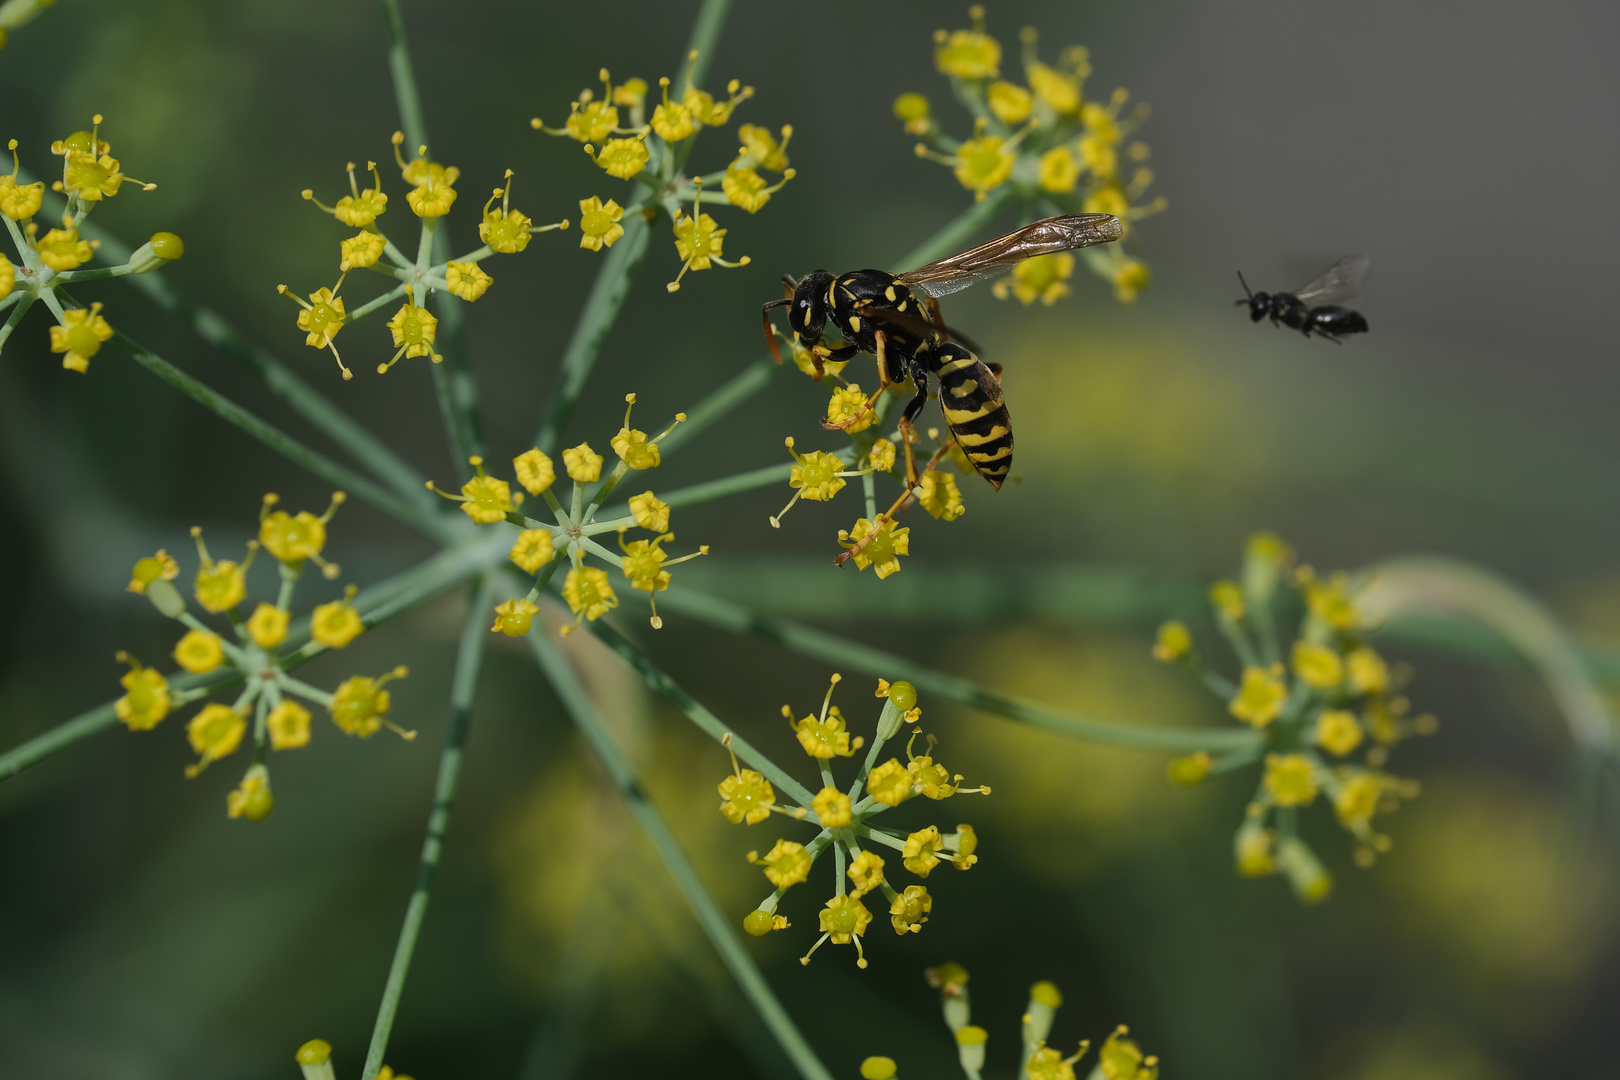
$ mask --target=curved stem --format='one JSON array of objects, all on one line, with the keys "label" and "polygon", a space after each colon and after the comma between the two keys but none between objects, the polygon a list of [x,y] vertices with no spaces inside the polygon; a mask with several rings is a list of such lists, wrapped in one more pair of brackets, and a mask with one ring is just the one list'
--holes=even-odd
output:
[{"label": "curved stem", "polygon": [[1220,728],[1198,729],[1141,726],[1072,715],[989,690],[965,680],[926,668],[913,661],[855,642],[784,620],[756,614],[739,605],[684,588],[668,590],[661,599],[667,610],[678,611],[713,626],[774,641],[796,652],[850,669],[892,680],[905,678],[921,690],[966,706],[1090,742],[1167,751],[1248,749],[1262,737],[1255,731]]},{"label": "curved stem", "polygon": [[1397,625],[1404,617],[1442,615],[1478,622],[1497,632],[1528,660],[1549,687],[1577,748],[1611,757],[1620,749],[1620,738],[1579,648],[1545,607],[1518,587],[1491,571],[1456,560],[1437,557],[1405,557],[1373,564],[1358,574],[1361,585],[1355,595],[1358,610],[1373,622]]},{"label": "curved stem", "polygon": [[461,637],[452,683],[449,720],[438,768],[434,798],[427,825],[414,888],[410,898],[383,993],[361,1079],[374,1080],[380,1070],[406,978],[425,915],[438,866],[458,784],[469,719],[488,632],[484,622],[492,597],[493,575],[487,575],[478,583]]},{"label": "curved stem", "polygon": [[664,819],[645,792],[628,759],[607,728],[593,702],[546,632],[530,633],[530,645],[542,670],[607,772],[685,898],[696,919],[747,998],[805,1080],[832,1080],[832,1076],[789,1016],[715,900],[710,895]]}]

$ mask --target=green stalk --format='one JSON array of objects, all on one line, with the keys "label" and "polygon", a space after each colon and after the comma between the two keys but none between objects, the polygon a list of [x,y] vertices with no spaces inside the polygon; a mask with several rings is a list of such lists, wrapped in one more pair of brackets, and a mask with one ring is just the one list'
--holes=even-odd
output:
[{"label": "green stalk", "polygon": [[[446,359],[433,367],[432,376],[457,474],[465,479],[473,475],[467,459],[482,452],[482,427],[478,411],[476,384],[468,365],[459,300],[441,291],[436,304],[447,338]],[[397,0],[382,0],[389,43],[389,65],[402,127],[410,151],[428,144],[425,118]],[[450,257],[451,250],[444,228],[435,228],[431,241],[434,260],[442,262]]]},{"label": "green stalk", "polygon": [[657,666],[636,646],[601,619],[587,624],[592,632],[642,675],[650,688],[680,709],[693,723],[719,743],[729,734],[731,748],[742,761],[765,776],[777,788],[800,805],[808,807],[813,797],[810,791],[721,721]]},{"label": "green stalk", "polygon": [[973,234],[989,221],[1013,197],[1012,186],[1005,183],[981,201],[974,203],[939,231],[895,264],[907,270],[914,269],[944,257],[964,247]]},{"label": "green stalk", "polygon": [[[269,352],[246,338],[239,330],[211,308],[198,304],[176,291],[159,272],[129,276],[129,284],[146,295],[161,308],[178,318],[197,334],[245,366],[292,409],[405,498],[426,507],[432,503],[423,488],[423,478],[384,444]],[[127,262],[132,251],[127,244],[90,219],[80,229],[85,238],[101,242],[100,256]]]},{"label": "green stalk", "polygon": [[448,535],[444,517],[429,514],[424,506],[408,503],[345,467],[338,464],[254,415],[174,366],[121,332],[116,332],[113,340],[122,351],[161,379],[225,420],[312,473],[361,499],[399,521],[428,535],[443,539]]},{"label": "green stalk", "polygon": [[787,1013],[717,903],[711,897],[668,826],[642,786],[627,757],[607,729],[594,704],[546,632],[531,633],[528,638],[540,667],[616,786],[687,901],[699,923],[747,998],[805,1080],[832,1080],[832,1074],[826,1069]]},{"label": "green stalk", "polygon": [[433,805],[428,821],[414,888],[410,898],[383,993],[361,1079],[374,1080],[380,1070],[406,978],[423,923],[440,858],[459,779],[466,734],[488,632],[484,622],[493,592],[493,575],[486,575],[478,584],[460,642],[451,690],[451,706],[445,744],[439,761]]},{"label": "green stalk", "polygon": [[1137,748],[1174,751],[1231,750],[1250,747],[1261,738],[1258,732],[1220,728],[1196,729],[1139,726],[1067,714],[981,687],[972,682],[922,667],[914,661],[791,622],[757,614],[741,606],[684,588],[668,590],[661,600],[668,610],[679,611],[714,627],[771,640],[801,654],[823,660],[842,668],[894,680],[903,679],[912,682],[920,692],[932,693],[952,702],[1086,741]]},{"label": "green stalk", "polygon": [[[678,489],[661,497],[673,510],[700,505],[746,491],[787,482],[794,463],[786,462],[739,474]],[[628,503],[598,516],[604,520],[613,520],[629,515]],[[855,454],[850,447],[834,452],[834,456],[847,463]]]},{"label": "green stalk", "polygon": [[[358,594],[354,605],[368,631],[500,559],[500,548],[483,542],[448,548],[421,563]],[[104,703],[35,737],[0,756],[0,782],[117,723],[113,702]],[[171,687],[178,693],[206,687],[209,692],[237,684],[243,677],[234,671],[205,676],[181,675],[171,680]],[[300,648],[281,657],[282,670],[291,670],[327,651],[327,647],[309,639]],[[308,621],[307,616],[291,626],[289,641],[308,639]]]},{"label": "green stalk", "polygon": [[[606,255],[565,351],[560,366],[560,380],[548,413],[536,435],[535,446],[549,454],[554,452],[573,410],[645,256],[651,237],[652,225],[641,213],[627,214],[623,223],[625,232]],[[730,0],[704,0],[680,64],[681,73],[687,70],[687,57],[694,49],[699,54],[691,70],[693,80],[700,83],[707,70],[722,30]]]},{"label": "green stalk", "polygon": [[612,328],[646,253],[651,235],[651,225],[639,214],[623,221],[625,233],[607,253],[561,360],[559,384],[547,416],[535,437],[535,446],[548,454],[554,453],[564,428],[573,411],[605,340]]},{"label": "green stalk", "polygon": [[746,367],[687,412],[687,419],[661,442],[662,453],[670,453],[723,417],[774,380],[789,365],[776,363],[773,358],[767,356]]}]

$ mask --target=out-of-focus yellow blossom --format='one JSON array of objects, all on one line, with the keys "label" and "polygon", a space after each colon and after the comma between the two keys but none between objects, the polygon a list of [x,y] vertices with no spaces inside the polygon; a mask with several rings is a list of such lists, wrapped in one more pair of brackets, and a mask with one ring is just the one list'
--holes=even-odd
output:
[{"label": "out-of-focus yellow blossom", "polygon": [[277,750],[301,748],[310,742],[311,724],[311,713],[297,702],[285,699],[268,713],[266,722],[271,748]]},{"label": "out-of-focus yellow blossom", "polygon": [[966,511],[954,476],[929,469],[922,476],[915,494],[919,504],[934,518],[953,522]]},{"label": "out-of-focus yellow blossom", "polygon": [[416,732],[403,731],[385,720],[392,704],[390,692],[382,688],[389,682],[406,676],[407,670],[402,666],[380,677],[354,676],[338,686],[328,707],[335,724],[347,734],[368,738],[386,725],[409,741],[415,738]]},{"label": "out-of-focus yellow blossom", "polygon": [[50,328],[50,348],[53,353],[63,353],[63,368],[82,373],[87,371],[90,359],[98,352],[102,344],[114,336],[114,331],[100,312],[102,306],[98,301],[88,309],[67,310],[63,314],[61,324]]},{"label": "out-of-focus yellow blossom", "polygon": [[232,819],[243,817],[252,822],[264,821],[274,809],[274,799],[270,789],[268,771],[261,763],[249,767],[239,786],[227,795],[227,814]]},{"label": "out-of-focus yellow blossom", "polygon": [[905,132],[914,135],[925,135],[931,130],[930,103],[924,95],[913,92],[901,94],[895,101],[893,107],[894,115],[905,123]]},{"label": "out-of-focus yellow blossom", "polygon": [[739,126],[737,133],[744,152],[760,167],[773,172],[782,173],[786,171],[789,161],[786,150],[794,129],[789,125],[785,125],[780,129],[781,139],[780,143],[765,127],[749,124]]},{"label": "out-of-focus yellow blossom", "polygon": [[511,598],[495,607],[495,622],[490,628],[492,632],[499,632],[508,637],[518,637],[526,635],[531,629],[533,617],[539,613],[539,606],[525,598]]},{"label": "out-of-focus yellow blossom", "polygon": [[119,680],[126,693],[114,702],[114,715],[132,731],[150,730],[165,718],[171,706],[171,693],[167,680],[154,669],[143,667],[130,654],[119,652],[118,659],[129,664],[131,669]]},{"label": "out-of-focus yellow blossom", "polygon": [[1052,148],[1041,155],[1038,165],[1038,183],[1043,190],[1057,194],[1063,194],[1074,191],[1079,181],[1081,168],[1069,146],[1063,145]]},{"label": "out-of-focus yellow blossom", "polygon": [[192,749],[200,755],[199,761],[186,769],[187,777],[195,777],[214,761],[229,755],[237,749],[247,729],[245,716],[233,709],[220,703],[208,703],[188,722],[187,735]]},{"label": "out-of-focus yellow blossom", "polygon": [[1299,640],[1294,646],[1291,659],[1294,672],[1310,687],[1324,691],[1336,688],[1344,679],[1344,666],[1339,654],[1329,647]]},{"label": "out-of-focus yellow blossom", "polygon": [[1278,718],[1288,697],[1287,687],[1282,678],[1283,672],[1280,664],[1269,669],[1251,666],[1245,668],[1238,692],[1229,702],[1228,711],[1234,717],[1256,728],[1264,728]]},{"label": "out-of-focus yellow blossom", "polygon": [[204,543],[200,526],[191,530],[199,554],[200,564],[194,580],[194,597],[207,612],[219,614],[229,611],[242,601],[246,593],[246,569],[250,566],[257,549],[257,542],[249,544],[249,557],[240,565],[230,560],[213,561]]},{"label": "out-of-focus yellow blossom", "polygon": [[994,79],[998,76],[1002,50],[999,43],[985,32],[985,14],[983,6],[975,5],[968,10],[974,25],[972,30],[935,31],[935,64],[940,73],[966,80]]},{"label": "out-of-focus yellow blossom", "polygon": [[1155,659],[1163,663],[1169,663],[1185,658],[1192,653],[1194,643],[1191,634],[1186,625],[1178,620],[1170,620],[1160,626],[1152,653]]},{"label": "out-of-focus yellow blossom", "polygon": [[127,591],[139,594],[145,594],[149,585],[158,580],[171,581],[178,577],[180,570],[178,562],[163,549],[159,549],[154,555],[141,558],[134,565],[130,582],[126,587]]},{"label": "out-of-focus yellow blossom", "polygon": [[287,626],[292,620],[292,614],[272,604],[261,601],[248,618],[248,635],[260,649],[272,649],[287,639]]},{"label": "out-of-focus yellow blossom", "polygon": [[1343,709],[1331,709],[1322,711],[1317,720],[1314,736],[1315,743],[1334,755],[1342,757],[1354,751],[1363,741],[1363,732],[1353,713]]},{"label": "out-of-focus yellow blossom", "polygon": [[1070,293],[1068,281],[1072,274],[1075,261],[1073,255],[1064,252],[1028,258],[1017,265],[1009,277],[995,283],[993,293],[1000,300],[1012,295],[1026,306],[1038,300],[1048,306]]},{"label": "out-of-focus yellow blossom", "polygon": [[347,588],[343,599],[316,606],[312,612],[310,622],[310,634],[315,641],[329,648],[340,649],[345,647],[363,632],[365,628],[363,620],[352,604],[357,591],[352,585]]},{"label": "out-of-focus yellow blossom", "polygon": [[1268,794],[1277,805],[1285,807],[1308,806],[1315,799],[1318,789],[1314,769],[1309,759],[1299,754],[1269,754],[1266,759],[1263,783]]},{"label": "out-of-focus yellow blossom", "polygon": [[1002,123],[1009,125],[1018,125],[1028,118],[1033,108],[1034,98],[1029,90],[1005,81],[998,81],[991,84],[987,94],[987,103],[990,110]]},{"label": "out-of-focus yellow blossom", "polygon": [[192,629],[183,636],[173,650],[174,659],[181,668],[193,674],[202,674],[218,668],[224,661],[224,650],[220,639],[217,635],[204,630]]}]

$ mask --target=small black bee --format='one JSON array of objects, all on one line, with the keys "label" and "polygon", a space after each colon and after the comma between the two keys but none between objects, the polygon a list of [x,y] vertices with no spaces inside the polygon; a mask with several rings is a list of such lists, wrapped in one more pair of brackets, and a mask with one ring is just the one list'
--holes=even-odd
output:
[{"label": "small black bee", "polygon": [[1368,332],[1368,323],[1360,313],[1342,305],[1355,296],[1370,262],[1367,255],[1346,256],[1314,280],[1291,293],[1251,292],[1240,271],[1238,275],[1247,297],[1235,302],[1237,306],[1248,306],[1252,321],[1257,322],[1269,316],[1274,325],[1283,325],[1299,330],[1308,338],[1312,333],[1337,343],[1346,334]]},{"label": "small black bee", "polygon": [[[886,386],[912,378],[917,392],[899,420],[907,461],[908,493],[918,479],[911,452],[912,426],[928,399],[929,375],[939,380],[942,411],[955,439],[980,475],[998,490],[1009,473],[1013,447],[1011,422],[999,387],[999,366],[986,365],[976,357],[977,347],[943,322],[936,299],[1006,271],[1028,258],[1118,240],[1123,231],[1120,221],[1110,214],[1090,213],[1047,218],[974,248],[898,275],[873,268],[835,275],[820,269],[800,279],[784,277],[786,296],[763,304],[764,333],[773,355],[782,362],[770,316],[773,308],[786,306],[794,337],[809,348],[819,378],[824,360],[845,361],[864,351],[878,357],[879,387],[860,414],[828,428],[848,427],[871,409]],[[823,334],[835,329],[846,343],[833,348],[822,344]]]}]

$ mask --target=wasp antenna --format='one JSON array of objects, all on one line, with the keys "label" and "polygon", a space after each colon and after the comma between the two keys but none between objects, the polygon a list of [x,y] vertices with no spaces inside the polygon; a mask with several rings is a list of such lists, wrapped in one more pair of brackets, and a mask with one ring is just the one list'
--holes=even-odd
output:
[{"label": "wasp antenna", "polygon": [[797,288],[797,281],[792,275],[784,274],[781,279],[782,283],[790,292]]},{"label": "wasp antenna", "polygon": [[1237,275],[1246,294],[1246,300],[1235,302],[1239,304],[1247,302],[1247,299],[1252,299],[1253,293],[1247,285],[1240,269]]}]

